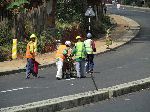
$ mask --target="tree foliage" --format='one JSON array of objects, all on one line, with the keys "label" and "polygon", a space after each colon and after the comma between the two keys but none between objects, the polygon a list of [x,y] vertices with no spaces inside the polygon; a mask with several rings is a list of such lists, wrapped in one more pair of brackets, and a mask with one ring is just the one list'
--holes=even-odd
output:
[{"label": "tree foliage", "polygon": [[75,21],[82,22],[84,17],[84,15],[85,9],[84,11],[85,0],[64,0],[62,3],[62,0],[58,0],[57,2],[57,6],[56,10],[57,18],[59,22],[65,22],[70,23]]}]

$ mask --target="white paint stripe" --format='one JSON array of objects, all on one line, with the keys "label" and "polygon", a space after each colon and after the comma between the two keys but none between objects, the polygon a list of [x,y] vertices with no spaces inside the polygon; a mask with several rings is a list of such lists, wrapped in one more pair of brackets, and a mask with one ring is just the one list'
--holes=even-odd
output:
[{"label": "white paint stripe", "polygon": [[22,90],[24,88],[19,88],[17,89]]},{"label": "white paint stripe", "polygon": [[32,87],[25,87],[23,88],[27,88],[27,89]]},{"label": "white paint stripe", "polygon": [[13,90],[6,90],[11,92]]},{"label": "white paint stripe", "polygon": [[19,90],[28,89],[32,87],[22,87],[24,88],[19,88],[13,89],[2,91],[0,92],[3,93],[10,92]]},{"label": "white paint stripe", "polygon": [[3,93],[8,92],[6,91],[0,91]]},{"label": "white paint stripe", "polygon": [[11,90],[0,91],[0,93],[3,93],[15,91],[26,89],[35,88],[50,88],[48,87],[21,87],[23,88],[9,89]]},{"label": "white paint stripe", "polygon": [[17,89],[11,89],[14,91],[19,90]]}]

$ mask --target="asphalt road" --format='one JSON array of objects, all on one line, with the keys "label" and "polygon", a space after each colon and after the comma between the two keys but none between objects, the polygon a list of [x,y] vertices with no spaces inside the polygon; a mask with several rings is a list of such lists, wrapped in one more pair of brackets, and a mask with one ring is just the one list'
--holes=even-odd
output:
[{"label": "asphalt road", "polygon": [[[116,14],[118,14],[126,16],[135,20],[140,24],[142,29],[137,37],[129,43],[115,50],[95,57],[95,70],[94,75],[96,83],[99,89],[102,88],[111,86],[131,81],[149,77],[150,75],[150,54],[149,50],[150,46],[150,12],[136,11],[135,10],[130,8],[128,11],[128,9],[122,10],[110,9]],[[25,73],[14,74],[7,76],[1,76],[0,79],[0,108],[8,107],[13,106],[29,103],[46,99],[58,97],[87,91],[94,90],[95,88],[91,79],[89,75],[87,75],[87,78],[83,79],[78,79],[67,81],[69,80],[63,80],[59,81],[55,79],[56,70],[55,66],[50,68],[46,68],[42,70],[39,71],[41,78],[35,79],[37,78],[33,78],[29,80],[25,80]]]},{"label": "asphalt road", "polygon": [[94,104],[91,104],[75,108],[62,111],[59,112],[150,112],[150,91],[148,88],[147,90],[141,91],[134,93],[126,95],[119,97],[104,101],[98,102]]}]

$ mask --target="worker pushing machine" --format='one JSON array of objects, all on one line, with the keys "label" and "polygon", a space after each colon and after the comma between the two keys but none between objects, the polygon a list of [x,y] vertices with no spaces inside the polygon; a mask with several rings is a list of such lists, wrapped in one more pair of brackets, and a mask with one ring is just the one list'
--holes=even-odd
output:
[{"label": "worker pushing machine", "polygon": [[76,37],[77,43],[76,42],[72,52],[72,55],[75,55],[76,66],[77,78],[85,78],[84,72],[85,70],[85,65],[86,51],[85,46],[83,41],[82,43],[82,39],[81,36],[78,36]]},{"label": "worker pushing machine", "polygon": [[70,50],[71,42],[70,41],[66,41],[65,44],[62,43],[62,41],[58,47],[56,54],[56,61],[57,71],[56,78],[57,80],[61,80],[63,75],[63,70],[62,72],[63,68],[63,65],[64,61],[68,54],[69,48]]}]

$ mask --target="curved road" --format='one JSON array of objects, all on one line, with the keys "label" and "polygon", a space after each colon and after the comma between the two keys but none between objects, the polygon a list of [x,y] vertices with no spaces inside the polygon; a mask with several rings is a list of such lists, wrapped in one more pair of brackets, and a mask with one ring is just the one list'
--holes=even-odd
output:
[{"label": "curved road", "polygon": [[[149,19],[150,21],[150,12],[138,11],[135,10],[131,8],[130,9],[120,10],[112,9],[110,10],[114,12],[113,13],[126,16],[135,20],[141,25],[141,30],[138,36],[133,40],[129,43],[113,51],[95,57],[95,70],[94,74],[96,83],[99,89],[102,88],[111,86],[127,82],[144,78],[149,77],[150,77],[150,24]],[[0,79],[0,108],[8,107],[18,105],[29,103],[46,99],[58,97],[66,95],[69,95],[82,92],[93,90],[95,89],[92,81],[89,75],[87,78],[83,79],[67,80],[63,80],[59,81],[55,79],[56,69],[55,67],[50,67],[52,68],[47,68],[42,70],[41,69],[39,73],[41,77],[42,78],[35,79],[25,80],[25,73],[14,74],[7,76],[1,76]]]}]

